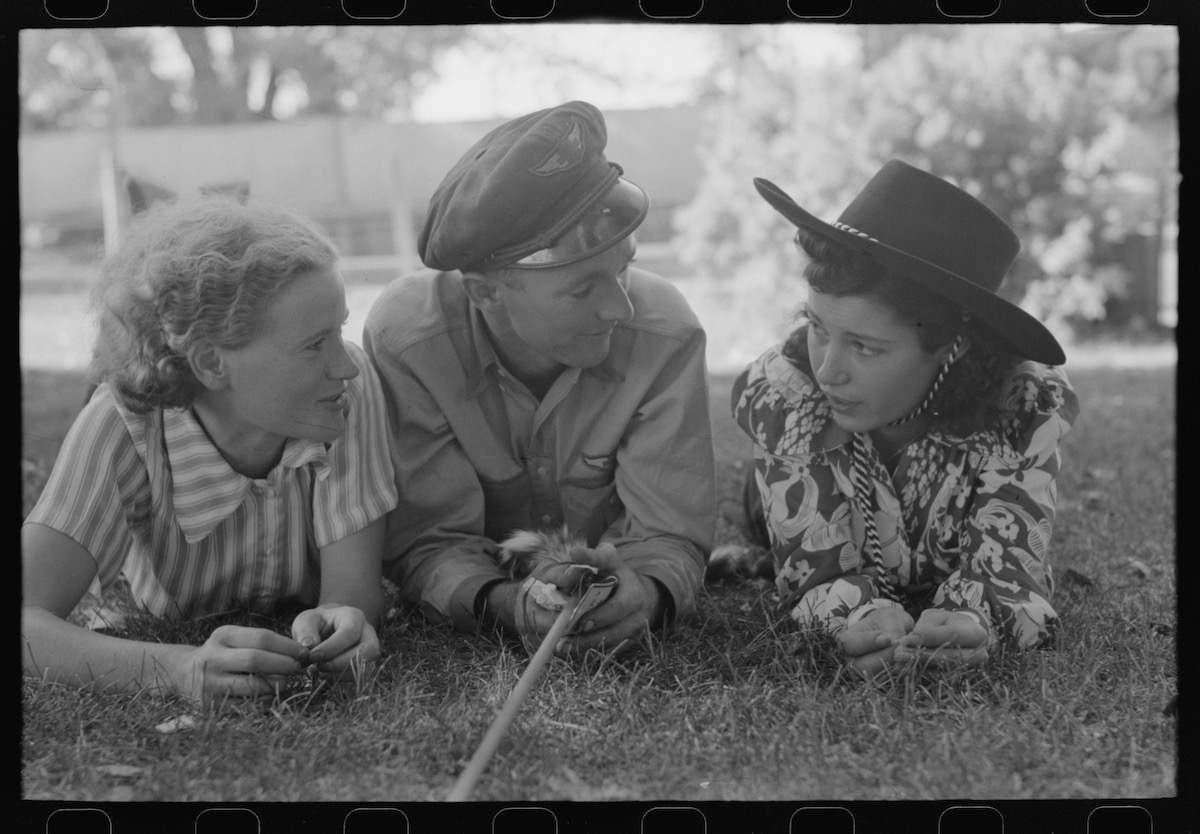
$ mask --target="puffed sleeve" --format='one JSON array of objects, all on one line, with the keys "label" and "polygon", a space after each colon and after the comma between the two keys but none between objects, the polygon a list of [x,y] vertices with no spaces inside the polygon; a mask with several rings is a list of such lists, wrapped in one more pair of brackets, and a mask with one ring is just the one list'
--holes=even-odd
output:
[{"label": "puffed sleeve", "polygon": [[982,454],[972,510],[965,520],[961,543],[962,562],[939,587],[934,599],[935,607],[970,613],[991,630],[992,642],[1003,640],[1019,647],[1037,646],[1049,639],[1058,617],[1050,601],[1053,588],[1049,551],[1056,506],[1056,480],[1060,466],[1060,441],[1077,417],[1079,408],[1077,397],[1063,371],[1024,363],[1013,377],[1006,396],[1004,441],[990,454]]},{"label": "puffed sleeve", "polygon": [[377,374],[362,348],[348,341],[345,347],[360,373],[346,384],[350,402],[345,433],[330,446],[330,475],[317,481],[313,498],[315,538],[318,546],[324,546],[358,532],[397,506],[397,491],[389,444],[387,421],[382,391]]},{"label": "puffed sleeve", "polygon": [[146,435],[145,423],[157,420],[161,425],[161,411],[144,416],[132,414],[120,408],[108,385],[100,385],[76,420],[64,440],[50,476],[36,505],[25,522],[45,525],[75,540],[95,559],[101,588],[107,590],[117,579],[133,542],[131,526],[145,521],[152,511],[151,491],[147,472],[131,431]]}]

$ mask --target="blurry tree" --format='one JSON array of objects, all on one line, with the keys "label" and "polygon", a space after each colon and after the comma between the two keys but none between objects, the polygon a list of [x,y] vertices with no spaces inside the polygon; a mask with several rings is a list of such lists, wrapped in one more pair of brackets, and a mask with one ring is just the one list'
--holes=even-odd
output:
[{"label": "blurry tree", "polygon": [[177,117],[174,101],[175,84],[153,71],[153,42],[140,31],[112,29],[65,30],[25,30],[20,33],[19,80],[22,129],[105,127],[117,102],[113,94],[118,84],[131,94],[126,97],[136,123],[160,124]]},{"label": "blurry tree", "polygon": [[716,274],[770,274],[777,290],[794,286],[799,267],[795,248],[785,245],[795,230],[758,198],[750,182],[755,176],[772,180],[815,214],[832,220],[885,160],[896,157],[944,176],[969,191],[1012,224],[1025,245],[1004,289],[1011,299],[1025,299],[1030,284],[1048,275],[1058,279],[1062,293],[1044,285],[1037,299],[1053,313],[1089,317],[1129,279],[1107,257],[1102,244],[1144,219],[1129,216],[1146,210],[1114,199],[1129,162],[1118,154],[1133,127],[1154,117],[1163,127],[1152,140],[1169,149],[1174,138],[1177,42],[1173,29],[1109,27],[1077,37],[1055,26],[864,27],[857,61],[815,70],[799,66],[779,45],[777,32],[755,28],[727,32],[721,84],[724,104],[717,104],[700,152],[707,171],[692,204],[676,216],[682,246],[696,268]]},{"label": "blurry tree", "polygon": [[72,30],[24,30],[20,39],[20,89],[22,128],[29,130],[81,127],[156,125],[172,123],[226,123],[297,115],[342,113],[403,119],[410,113],[414,94],[434,77],[434,62],[441,52],[469,37],[468,27],[323,27],[187,27]]}]

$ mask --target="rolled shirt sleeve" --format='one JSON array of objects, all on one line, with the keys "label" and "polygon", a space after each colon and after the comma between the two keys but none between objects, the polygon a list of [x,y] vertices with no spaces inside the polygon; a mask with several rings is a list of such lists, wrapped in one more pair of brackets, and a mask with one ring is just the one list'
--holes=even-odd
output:
[{"label": "rolled shirt sleeve", "polygon": [[397,493],[389,445],[387,421],[382,392],[376,373],[361,346],[346,343],[347,351],[359,370],[359,374],[347,383],[350,405],[345,432],[332,443],[328,451],[330,467],[328,476],[315,481],[313,499],[313,520],[316,545],[322,547],[356,533],[396,507]]},{"label": "rolled shirt sleeve", "polygon": [[619,534],[613,541],[623,559],[637,572],[659,581],[668,593],[672,616],[692,609],[702,582],[706,557],[712,546],[716,516],[715,471],[705,359],[705,335],[698,328],[664,367],[626,433],[617,454],[616,493],[625,510]]},{"label": "rolled shirt sleeve", "polygon": [[380,333],[368,333],[363,340],[380,373],[393,426],[392,451],[399,498],[397,507],[387,518],[384,553],[384,573],[399,586],[403,599],[418,606],[433,621],[450,620],[458,630],[472,630],[476,624],[474,600],[485,585],[504,578],[493,557],[494,542],[484,536],[484,495],[479,479],[441,408],[404,360],[410,356],[379,348]]}]

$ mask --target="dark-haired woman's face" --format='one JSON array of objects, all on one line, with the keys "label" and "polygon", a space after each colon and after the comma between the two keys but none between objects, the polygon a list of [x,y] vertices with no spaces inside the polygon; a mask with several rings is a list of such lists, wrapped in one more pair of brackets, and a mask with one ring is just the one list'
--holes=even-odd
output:
[{"label": "dark-haired woman's face", "polygon": [[922,402],[948,352],[948,347],[930,353],[920,345],[917,326],[900,318],[890,306],[871,296],[850,295],[838,296],[811,291],[806,304],[809,355],[817,383],[828,399],[836,424],[849,431],[862,432],[875,430],[909,414]]}]

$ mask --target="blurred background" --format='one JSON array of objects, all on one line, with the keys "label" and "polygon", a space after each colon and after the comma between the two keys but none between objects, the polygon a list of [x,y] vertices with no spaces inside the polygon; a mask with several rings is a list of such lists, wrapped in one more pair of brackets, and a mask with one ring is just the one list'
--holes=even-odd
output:
[{"label": "blurred background", "polygon": [[155,200],[199,190],[228,191],[292,206],[323,224],[340,246],[351,311],[346,337],[359,342],[367,309],[388,280],[420,266],[414,245],[430,195],[452,163],[487,130],[505,119],[572,99],[587,99],[606,112],[609,157],[652,196],[652,212],[638,235],[640,264],[679,283],[709,332],[711,371],[734,371],[786,333],[801,293],[791,227],[756,195],[751,178],[770,178],[817,215],[832,220],[885,160],[897,157],[946,177],[977,196],[1014,226],[1024,247],[1003,291],[1043,320],[1068,344],[1069,365],[1096,356],[1117,364],[1132,355],[1111,345],[1154,345],[1174,357],[1178,167],[1178,36],[1174,27],[1063,25],[666,25],[599,23],[424,27],[179,27],[21,31],[20,40],[21,367],[72,370],[86,367],[92,332],[85,299],[101,258],[133,215]]}]

